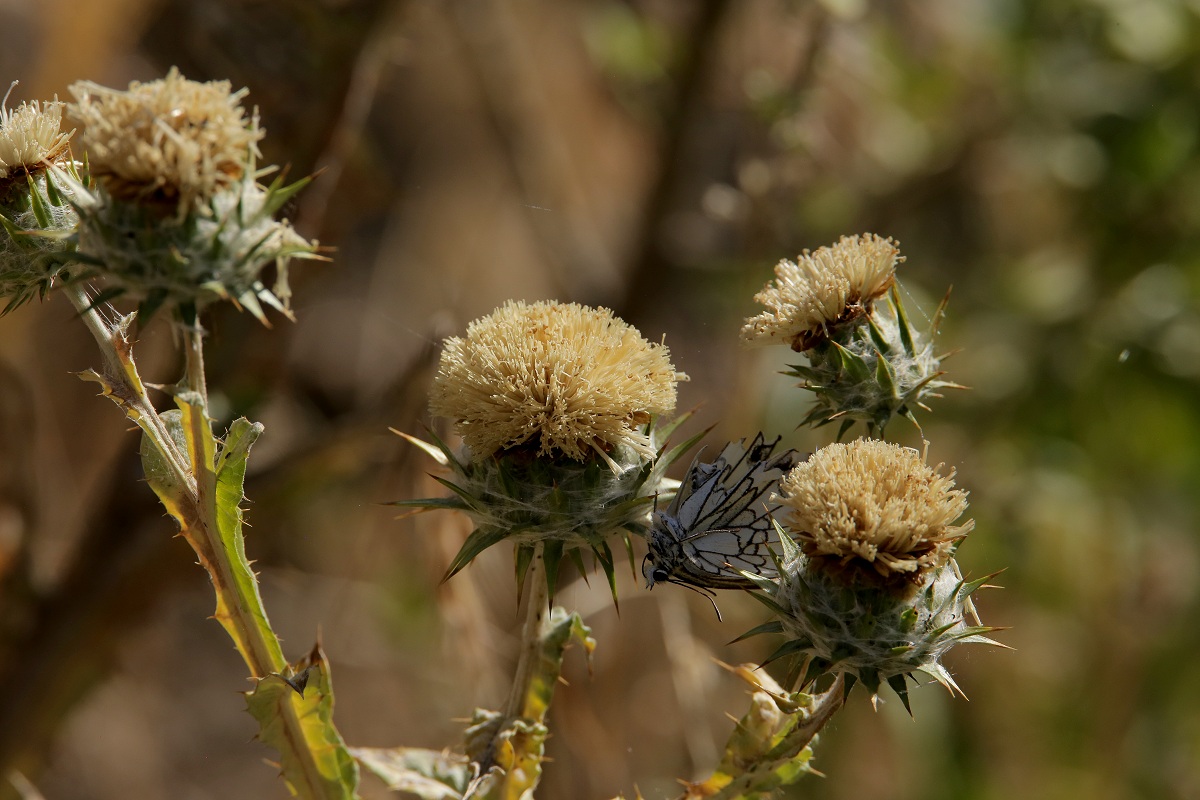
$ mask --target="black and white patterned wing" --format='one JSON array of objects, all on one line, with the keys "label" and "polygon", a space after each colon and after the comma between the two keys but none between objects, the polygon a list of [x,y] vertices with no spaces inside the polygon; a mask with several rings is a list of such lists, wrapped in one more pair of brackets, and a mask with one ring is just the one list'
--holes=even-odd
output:
[{"label": "black and white patterned wing", "polygon": [[799,455],[790,450],[778,456],[771,457],[779,438],[768,444],[760,432],[747,449],[743,440],[729,443],[711,464],[694,461],[669,511],[658,516],[650,538],[651,552],[644,570],[650,584],[669,575],[669,579],[704,588],[752,588],[754,584],[739,573],[744,570],[767,576],[775,574],[770,548],[778,543],[770,516],[780,506],[767,501],[779,477],[796,463]]}]

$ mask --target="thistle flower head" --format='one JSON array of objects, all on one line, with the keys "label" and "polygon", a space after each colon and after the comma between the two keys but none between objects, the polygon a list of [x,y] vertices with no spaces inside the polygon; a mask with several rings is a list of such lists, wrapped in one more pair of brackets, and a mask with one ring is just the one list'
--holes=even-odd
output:
[{"label": "thistle flower head", "polygon": [[614,534],[623,537],[632,560],[629,533],[645,535],[650,505],[656,495],[669,496],[671,483],[664,478],[666,467],[688,447],[681,446],[665,456],[658,447],[673,425],[655,428],[655,418],[675,407],[675,382],[687,378],[673,369],[665,346],[652,344],[609,311],[572,304],[510,302],[469,326],[466,336],[447,339],[431,394],[431,411],[453,420],[466,445],[463,458],[439,441],[436,447],[409,438],[454,472],[452,481],[444,481],[455,497],[402,501],[395,504],[419,509],[452,508],[466,512],[477,526],[451,565],[447,577],[455,574],[486,548],[505,540],[516,546],[519,581],[538,546],[543,550],[550,593],[554,592],[560,560],[565,554],[580,562],[581,551],[591,551],[607,575],[615,595],[614,556],[606,540]]},{"label": "thistle flower head", "polygon": [[[86,153],[92,189],[76,186],[76,204],[81,216],[78,258],[107,283],[108,298],[120,296],[137,301],[141,319],[166,305],[186,324],[193,323],[198,310],[217,300],[229,300],[265,322],[263,304],[288,313],[287,265],[290,258],[316,258],[316,246],[297,234],[286,220],[275,220],[275,215],[310,179],[284,185],[281,177],[264,187],[256,179],[271,170],[256,170],[257,142],[264,136],[254,115],[247,117],[240,103],[245,91],[232,92],[226,81],[203,83],[187,80],[174,68],[163,80],[131,84],[126,92],[84,82],[70,87],[77,100],[67,110],[79,125],[78,141]],[[275,285],[268,290],[260,274],[271,263],[278,265]]]},{"label": "thistle flower head", "polygon": [[835,571],[850,569],[873,571],[886,580],[896,576],[912,576],[943,566],[950,558],[956,543],[972,531],[973,520],[954,526],[967,508],[967,493],[954,487],[953,473],[944,476],[928,466],[915,450],[873,439],[860,439],[853,442],[828,445],[789,472],[780,481],[782,503],[789,511],[785,525],[815,568],[824,565]]},{"label": "thistle flower head", "polygon": [[232,92],[229,81],[198,82],[187,80],[173,67],[165,78],[146,83],[132,82],[126,92],[83,81],[69,87],[74,99],[67,112],[80,128],[79,143],[88,155],[90,172],[114,198],[145,203],[163,203],[185,211],[203,203],[218,191],[240,182],[252,165],[262,133],[254,116],[248,118],[240,102],[247,90]]},{"label": "thistle flower head", "polygon": [[953,480],[928,467],[916,452],[875,440],[863,440],[826,446],[780,480],[783,504],[791,510],[782,526],[778,581],[756,580],[767,594],[759,598],[775,611],[776,620],[754,631],[783,633],[787,638],[774,657],[795,656],[792,678],[806,685],[828,671],[846,675],[848,684],[861,681],[874,698],[885,681],[908,706],[907,683],[917,671],[956,691],[957,687],[939,660],[955,643],[996,643],[982,635],[994,629],[980,625],[970,596],[990,577],[964,582],[952,555],[974,523],[953,524],[966,510],[966,493],[954,488]]},{"label": "thistle flower head", "polygon": [[43,297],[67,275],[63,268],[72,260],[75,245],[73,234],[79,218],[70,201],[71,192],[62,180],[71,181],[76,172],[67,147],[72,134],[61,131],[62,104],[56,101],[44,103],[33,101],[10,110],[0,101],[0,298],[9,300],[0,310],[2,315],[36,296]]},{"label": "thistle flower head", "polygon": [[14,178],[28,174],[35,174],[61,159],[67,154],[71,133],[64,133],[61,129],[63,104],[57,100],[42,104],[35,100],[9,110],[0,102],[0,196],[5,193],[4,186]]},{"label": "thistle flower head", "polygon": [[895,267],[900,260],[898,246],[894,241],[870,233],[859,236],[842,237],[836,244],[812,252],[805,250],[795,261],[781,260],[775,268],[775,278],[753,298],[768,310],[747,319],[741,330],[741,340],[750,345],[785,343],[797,351],[805,351],[828,339],[831,330],[853,322],[868,313],[874,301],[885,294],[894,282]]},{"label": "thistle flower head", "polygon": [[475,460],[525,444],[537,450],[538,456],[562,456],[577,461],[606,457],[614,448],[625,445],[646,458],[654,455],[654,446],[644,429],[651,418],[674,410],[677,382],[687,377],[672,368],[667,347],[651,343],[608,310],[553,302],[510,302],[470,325],[465,336],[447,339],[431,395],[432,413],[453,419]]}]

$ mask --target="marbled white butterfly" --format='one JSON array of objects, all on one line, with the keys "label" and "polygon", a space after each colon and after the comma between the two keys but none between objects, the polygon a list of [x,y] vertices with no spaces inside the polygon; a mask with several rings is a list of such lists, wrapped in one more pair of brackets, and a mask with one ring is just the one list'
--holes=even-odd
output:
[{"label": "marbled white butterfly", "polygon": [[652,526],[648,533],[649,550],[641,569],[649,587],[665,581],[704,591],[714,588],[754,588],[754,584],[739,573],[739,569],[773,578],[776,570],[769,549],[779,543],[770,517],[781,505],[767,501],[779,478],[798,461],[799,455],[793,449],[772,458],[771,454],[781,437],[768,444],[760,432],[748,449],[743,440],[728,443],[716,460],[706,464],[694,459],[667,512],[654,512]]}]

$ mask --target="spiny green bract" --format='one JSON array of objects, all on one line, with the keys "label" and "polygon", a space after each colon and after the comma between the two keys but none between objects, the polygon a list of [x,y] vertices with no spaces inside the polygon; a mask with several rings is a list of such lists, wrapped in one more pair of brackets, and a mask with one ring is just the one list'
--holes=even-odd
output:
[{"label": "spiny green bract", "polygon": [[0,310],[0,315],[9,312],[35,297],[44,298],[57,283],[68,278],[64,268],[73,261],[76,242],[74,234],[78,218],[69,198],[57,181],[45,170],[34,175],[22,174],[10,182],[0,184],[0,250],[0,298],[9,300]]},{"label": "spiny green bract", "polygon": [[788,656],[795,657],[788,684],[808,685],[823,673],[843,673],[847,679],[847,692],[857,680],[875,697],[885,681],[908,707],[907,684],[920,671],[953,691],[962,692],[939,661],[950,648],[959,643],[999,644],[982,635],[997,629],[979,624],[970,596],[992,576],[968,582],[960,578],[954,559],[939,567],[912,577],[897,574],[885,579],[856,570],[842,571],[826,557],[806,557],[784,531],[779,532],[785,555],[779,562],[779,581],[757,580],[766,595],[755,595],[775,612],[776,619],[745,634],[782,633],[787,639],[767,661]]},{"label": "spiny green bract", "polygon": [[[599,458],[581,462],[565,458],[538,457],[536,445],[511,448],[477,462],[456,456],[446,444],[434,437],[436,447],[405,436],[452,470],[453,479],[435,478],[454,493],[451,497],[398,501],[392,504],[424,510],[449,509],[466,512],[477,525],[452,562],[444,579],[450,578],[488,547],[506,540],[517,547],[517,582],[521,582],[538,545],[543,546],[549,591],[553,597],[562,558],[568,555],[585,574],[582,551],[590,550],[605,573],[615,600],[615,558],[607,540],[614,535],[621,537],[632,566],[633,556],[629,534],[646,535],[650,505],[672,495],[676,484],[664,479],[665,469],[704,435],[700,434],[666,453],[662,447],[654,459],[646,459],[627,446],[616,447],[608,454],[621,469],[617,472]],[[645,429],[655,442],[662,439],[682,420],[677,420],[658,431],[649,426]]]},{"label": "spiny green bract", "polygon": [[870,433],[882,432],[893,417],[902,416],[915,423],[914,408],[928,409],[924,402],[927,398],[940,397],[937,390],[943,388],[960,388],[957,384],[941,380],[940,359],[933,351],[933,340],[945,306],[945,299],[939,306],[928,332],[923,333],[912,329],[897,291],[893,286],[888,298],[886,312],[877,304],[859,324],[841,329],[829,340],[805,352],[810,361],[808,366],[792,366],[787,374],[804,380],[802,386],[815,394],[817,404],[801,423],[819,426],[839,420],[842,424],[839,437],[857,420],[864,421]]},{"label": "spiny green bract", "polygon": [[[100,299],[107,300],[122,296],[137,300],[139,318],[143,321],[161,307],[177,307],[187,317],[215,300],[226,299],[248,310],[265,323],[262,303],[287,313],[288,290],[286,265],[289,257],[314,258],[316,247],[297,234],[286,221],[277,221],[273,215],[311,179],[306,178],[286,186],[279,178],[267,187],[259,186],[250,170],[240,183],[214,194],[199,208],[180,215],[149,205],[117,200],[99,186],[93,191],[93,202],[78,204],[81,223],[78,257],[104,278],[107,286]],[[261,280],[261,271],[273,262],[279,264],[275,285],[269,290]]]}]

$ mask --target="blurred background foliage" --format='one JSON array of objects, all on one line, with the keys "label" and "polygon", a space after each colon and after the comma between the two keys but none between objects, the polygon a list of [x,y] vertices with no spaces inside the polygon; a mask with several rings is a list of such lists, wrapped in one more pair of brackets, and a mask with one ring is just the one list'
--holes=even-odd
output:
[{"label": "blurred background foliage", "polygon": [[[468,528],[465,520],[438,514],[396,521],[383,501],[438,493],[422,457],[386,427],[420,434],[438,342],[509,298],[607,304],[652,340],[663,336],[691,382],[681,386],[681,408],[698,407],[692,430],[715,423],[708,447],[763,429],[806,451],[828,442],[831,430],[795,430],[808,400],[778,373],[790,361],[783,349],[740,350],[735,332],[776,260],[864,231],[897,237],[908,259],[899,274],[919,318],[954,286],[942,337],[951,378],[973,388],[947,396],[923,422],[932,461],[956,466],[979,526],[960,553],[968,575],[1006,569],[980,610],[1015,652],[960,648],[948,660],[970,703],[930,686],[913,694],[914,720],[893,701],[874,714],[859,695],[822,735],[815,777],[787,795],[820,798],[1200,798],[1200,541],[1200,104],[1200,4],[1193,0],[794,0],[455,0],[41,0],[0,0],[0,80],[20,79],[8,102],[60,95],[78,78],[119,86],[179,67],[187,77],[247,86],[268,130],[264,161],[322,175],[290,213],[303,233],[335,249],[333,263],[295,270],[295,325],[279,319],[272,331],[230,310],[212,317],[210,380],[226,417],[244,413],[267,424],[251,462],[248,548],[260,571],[267,607],[293,658],[306,652],[318,630],[333,664],[339,728],[353,745],[450,745],[474,705],[498,706],[510,673],[516,612],[510,553],[493,551],[445,586],[437,582]],[[0,767],[25,773],[48,798],[284,798],[240,699],[243,667],[211,613],[210,587],[139,476],[135,438],[118,412],[70,374],[98,363],[89,339],[66,302],[57,297],[0,319]],[[602,582],[574,582],[559,598],[583,613],[599,639],[593,677],[572,657],[554,707],[544,798],[665,797],[710,768],[746,698],[741,685],[712,662],[761,659],[773,643],[724,644],[763,618],[748,597],[722,596],[723,624],[703,599],[667,586],[649,594],[626,571],[618,616]],[[138,354],[149,379],[169,384],[179,371],[168,329],[144,330]],[[888,434],[918,445],[917,432],[897,427]]]}]

